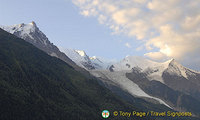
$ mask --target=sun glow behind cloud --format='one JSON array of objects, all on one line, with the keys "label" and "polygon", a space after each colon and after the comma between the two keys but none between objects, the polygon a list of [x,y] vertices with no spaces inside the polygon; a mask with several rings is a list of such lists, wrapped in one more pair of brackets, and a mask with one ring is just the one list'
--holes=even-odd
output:
[{"label": "sun glow behind cloud", "polygon": [[[145,48],[149,51],[144,55],[152,59],[159,60],[168,58],[183,59],[191,55],[198,56],[200,49],[200,0],[145,0],[72,0],[73,3],[80,8],[80,13],[86,17],[93,16],[97,18],[100,24],[103,24],[109,27],[113,32],[113,34],[124,34],[130,37],[136,38],[139,40],[145,41],[143,46],[140,46],[140,48]],[[127,44],[125,45],[130,48],[132,48]]]}]

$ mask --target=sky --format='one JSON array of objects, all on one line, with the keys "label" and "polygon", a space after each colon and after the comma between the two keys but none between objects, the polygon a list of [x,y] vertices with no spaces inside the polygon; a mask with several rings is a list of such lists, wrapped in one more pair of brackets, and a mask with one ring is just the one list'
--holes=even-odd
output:
[{"label": "sky", "polygon": [[119,60],[128,55],[135,56],[143,56],[156,61],[164,61],[173,58],[187,67],[200,71],[200,0],[121,0],[0,0],[0,25],[10,25],[24,23],[28,23],[35,21],[40,30],[44,32],[52,43],[61,48],[67,48],[83,50],[90,56],[99,56],[110,59],[115,59]]}]

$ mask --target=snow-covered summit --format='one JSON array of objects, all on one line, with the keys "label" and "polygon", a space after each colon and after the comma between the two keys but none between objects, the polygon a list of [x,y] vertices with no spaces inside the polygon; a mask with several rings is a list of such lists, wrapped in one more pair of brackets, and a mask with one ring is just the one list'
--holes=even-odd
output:
[{"label": "snow-covered summit", "polygon": [[52,56],[59,58],[69,64],[77,68],[74,62],[65,55],[64,53],[60,52],[60,50],[48,40],[47,36],[41,31],[40,30],[34,21],[30,22],[32,23],[24,24],[25,23],[20,24],[5,26],[0,26],[2,29],[13,34],[18,37],[23,39],[28,42],[32,44],[43,51]]},{"label": "snow-covered summit", "polygon": [[32,39],[32,36],[30,34],[34,32],[38,29],[36,24],[33,20],[31,23],[25,24],[24,23],[13,25],[7,26],[3,26],[1,25],[0,27],[6,31],[12,34],[17,34],[17,33],[24,38],[27,36],[31,37]]},{"label": "snow-covered summit", "polygon": [[67,49],[63,49],[61,48],[59,49],[63,52],[73,61],[79,66],[86,69],[95,69],[95,68],[87,55],[84,51],[80,50]]},{"label": "snow-covered summit", "polygon": [[103,70],[106,69],[112,64],[114,63],[110,61],[107,61],[98,57],[94,56],[92,57],[88,56],[86,52],[82,50],[80,50],[66,49],[60,48],[61,51],[65,53],[68,57],[78,65],[83,68],[87,70],[98,70],[96,69],[101,70],[99,69]]},{"label": "snow-covered summit", "polygon": [[114,66],[113,70],[118,71],[128,71],[133,69],[131,68],[137,67],[142,68],[140,69],[144,70],[148,68],[153,68],[161,66],[166,68],[171,60],[167,61],[168,62],[161,63],[152,61],[143,57],[137,56],[128,56],[126,57],[118,63],[117,63],[112,66]]},{"label": "snow-covered summit", "polygon": [[192,74],[192,72],[188,71],[189,70],[177,62],[176,63],[175,59],[171,59],[167,61],[162,63],[158,62],[155,62],[150,60],[143,57],[133,56],[128,56],[126,57],[118,63],[114,64],[110,70],[112,69],[112,71],[131,71],[132,69],[139,68],[141,72],[145,73],[149,79],[150,80],[156,80],[161,82],[164,83],[163,78],[162,79],[163,72],[167,72],[172,75],[182,76],[183,77],[187,79],[187,74]]},{"label": "snow-covered summit", "polygon": [[41,32],[34,21],[30,22],[32,23],[24,24],[24,23],[12,25],[6,26],[0,26],[0,27],[6,31],[19,37],[26,40],[27,41],[31,43],[39,44],[37,43],[45,45],[50,44],[50,40],[49,42],[48,39],[45,34]]},{"label": "snow-covered summit", "polygon": [[63,52],[73,61],[79,66],[87,70],[91,70],[96,69],[102,68],[101,67],[100,65],[93,62],[93,60],[91,60],[89,56],[84,52],[86,51],[81,50],[65,49],[60,48],[61,51]]},{"label": "snow-covered summit", "polygon": [[170,75],[176,75],[180,77],[184,77],[184,78],[188,79],[188,76],[198,74],[200,73],[192,70],[190,70],[190,69],[183,66],[179,63],[173,59],[169,64],[168,68],[164,71],[168,72]]}]

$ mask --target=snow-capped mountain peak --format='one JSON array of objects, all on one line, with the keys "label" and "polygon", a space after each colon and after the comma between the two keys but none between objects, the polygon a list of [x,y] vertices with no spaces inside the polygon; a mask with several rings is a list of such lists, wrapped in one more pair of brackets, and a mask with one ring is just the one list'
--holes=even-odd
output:
[{"label": "snow-capped mountain peak", "polygon": [[21,38],[37,47],[38,48],[44,51],[48,54],[52,56],[57,57],[69,63],[75,64],[68,58],[68,57],[63,54],[65,53],[61,53],[57,47],[51,43],[43,32],[39,30],[39,29],[34,21],[31,22],[27,24],[21,23],[23,24],[19,24],[7,26],[0,26],[0,27],[6,31],[11,33],[20,38]]},{"label": "snow-capped mountain peak", "polygon": [[193,71],[183,66],[174,59],[171,59],[167,61],[162,63],[158,62],[155,62],[150,60],[143,57],[133,56],[128,56],[124,58],[124,59],[117,63],[112,65],[111,66],[109,69],[111,71],[131,71],[136,69],[136,68],[140,69],[140,72],[145,73],[149,79],[150,80],[156,80],[162,83],[164,83],[163,77],[162,76],[164,72],[167,72],[168,74],[177,76],[182,77],[186,79],[188,79],[188,75],[193,75],[199,72]]},{"label": "snow-capped mountain peak", "polygon": [[90,70],[95,69],[96,67],[91,61],[87,54],[86,55],[85,51],[81,50],[65,49],[60,48],[60,50],[66,54],[69,58],[79,66],[85,69]]},{"label": "snow-capped mountain peak", "polygon": [[[162,63],[158,62],[155,62],[150,60],[143,57],[135,56],[128,56],[126,57],[118,63],[115,64],[110,67],[109,70],[114,71],[131,71],[136,69],[136,68],[140,69],[140,72],[146,73],[149,80],[156,80],[162,83],[164,83],[164,80],[162,78],[162,73],[168,69],[168,71],[175,71],[175,70],[170,68],[171,64],[174,63],[174,64],[176,63],[174,59],[172,59]],[[184,73],[184,68],[180,66],[182,65],[176,64],[176,66],[179,66],[179,70],[182,71],[182,76],[186,77],[186,75]]]},{"label": "snow-capped mountain peak", "polygon": [[181,76],[187,79],[187,73],[186,75],[187,68],[186,68],[177,62],[176,62],[174,58],[173,60],[170,61],[172,62],[170,62],[168,67],[166,71],[170,74],[172,75],[176,75]]},{"label": "snow-capped mountain peak", "polygon": [[107,69],[110,64],[111,66],[111,61],[102,60],[101,58],[95,56],[91,57],[87,55],[85,51],[81,50],[66,49],[60,48],[61,51],[65,53],[68,57],[78,65],[83,68],[87,70],[95,70],[100,69],[104,70],[102,69]]},{"label": "snow-capped mountain peak", "polygon": [[36,31],[38,28],[35,22],[33,20],[33,22],[26,24],[23,23],[14,25],[6,26],[0,26],[0,27],[6,31],[11,33],[12,34],[19,35],[23,38],[27,37],[28,36],[32,38],[32,36],[30,34]]},{"label": "snow-capped mountain peak", "polygon": [[142,68],[140,69],[144,70],[150,67],[151,68],[159,65],[159,63],[149,60],[143,57],[137,56],[128,56],[126,57],[118,63],[117,63],[113,65],[114,67],[113,69],[116,71],[130,71],[132,68],[137,67]]}]

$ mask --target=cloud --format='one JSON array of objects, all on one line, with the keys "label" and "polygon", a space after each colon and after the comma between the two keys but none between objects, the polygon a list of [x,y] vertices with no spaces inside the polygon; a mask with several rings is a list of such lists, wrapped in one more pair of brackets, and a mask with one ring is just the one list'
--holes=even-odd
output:
[{"label": "cloud", "polygon": [[85,10],[80,13],[85,16],[89,16],[89,11],[87,10]]},{"label": "cloud", "polygon": [[125,43],[125,45],[126,47],[131,48],[132,47],[129,43]]},{"label": "cloud", "polygon": [[162,60],[166,58],[166,55],[160,52],[150,52],[145,54],[144,55],[144,56],[149,57],[154,60]]},{"label": "cloud", "polygon": [[[145,0],[82,0],[73,0],[73,3],[80,8],[80,13],[85,16],[92,16],[97,18],[100,23],[105,25],[110,28],[113,32],[113,34],[124,34],[130,37],[136,38],[139,40],[146,41],[143,46],[145,46],[148,52],[144,55],[154,59],[158,59],[173,58],[183,60],[191,54],[196,57],[200,57],[199,55],[200,45],[200,0]],[[126,47],[130,47],[127,43]]]}]

